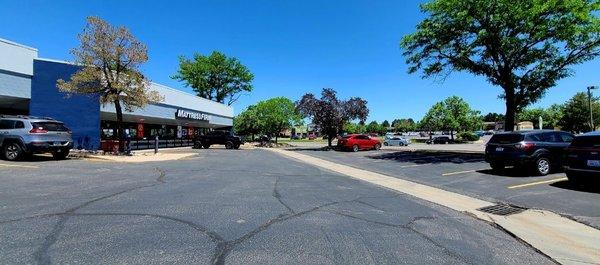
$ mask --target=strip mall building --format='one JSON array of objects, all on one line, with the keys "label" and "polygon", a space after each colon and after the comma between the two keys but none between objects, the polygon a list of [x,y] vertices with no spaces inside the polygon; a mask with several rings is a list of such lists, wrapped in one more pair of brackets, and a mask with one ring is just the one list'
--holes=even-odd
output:
[{"label": "strip mall building", "polygon": [[[80,67],[63,61],[38,58],[36,49],[2,39],[0,39],[0,114],[19,115],[28,115],[53,118],[63,122],[72,130],[75,148],[96,150],[107,142],[115,138],[116,118],[115,109],[112,104],[102,105],[95,95],[68,95],[59,91],[56,84],[59,79],[68,80]],[[152,103],[143,108],[128,112],[124,111],[125,127],[133,137],[135,150],[153,147],[153,140],[158,134],[161,147],[189,146],[192,137],[211,129],[230,129],[233,121],[233,109],[229,106],[199,97],[159,84],[151,83],[150,89],[159,92],[165,99],[159,103]]]}]

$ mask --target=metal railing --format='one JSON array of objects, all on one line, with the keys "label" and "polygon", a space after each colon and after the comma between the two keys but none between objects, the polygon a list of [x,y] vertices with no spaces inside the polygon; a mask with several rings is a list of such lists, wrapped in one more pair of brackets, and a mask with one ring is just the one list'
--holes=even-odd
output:
[{"label": "metal railing", "polygon": [[[167,148],[184,147],[193,146],[195,140],[191,139],[170,139],[166,140],[158,140],[158,148]],[[148,139],[146,140],[131,140],[131,150],[135,150],[154,149],[156,144],[155,139]],[[105,151],[111,151],[112,148],[109,147],[113,146],[118,145],[118,140],[102,140],[101,143],[102,149]]]}]

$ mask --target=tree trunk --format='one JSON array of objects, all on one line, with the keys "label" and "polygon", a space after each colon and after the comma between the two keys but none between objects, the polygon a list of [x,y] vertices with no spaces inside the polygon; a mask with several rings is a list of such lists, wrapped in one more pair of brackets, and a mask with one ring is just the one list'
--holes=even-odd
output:
[{"label": "tree trunk", "polygon": [[514,92],[514,88],[505,88],[505,98],[506,110],[505,117],[504,130],[506,131],[510,131],[510,132],[514,131],[515,123],[516,109],[516,105]]},{"label": "tree trunk", "polygon": [[328,147],[332,148],[330,147],[332,147],[332,143],[333,137],[332,136],[328,136]]},{"label": "tree trunk", "polygon": [[119,99],[118,99],[114,101],[117,119],[117,128],[116,132],[117,138],[119,142],[119,151],[120,153],[124,152],[123,133],[123,117],[121,104]]},{"label": "tree trunk", "polygon": [[451,138],[452,141],[454,141],[454,130],[450,130]]}]

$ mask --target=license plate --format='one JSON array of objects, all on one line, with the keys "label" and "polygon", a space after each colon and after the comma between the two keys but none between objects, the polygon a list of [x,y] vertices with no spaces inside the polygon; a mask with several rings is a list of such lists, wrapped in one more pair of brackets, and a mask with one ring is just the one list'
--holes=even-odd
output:
[{"label": "license plate", "polygon": [[591,167],[600,167],[600,160],[588,160],[587,163],[588,166]]},{"label": "license plate", "polygon": [[504,151],[504,148],[502,147],[497,147],[495,150],[498,152],[500,152]]}]

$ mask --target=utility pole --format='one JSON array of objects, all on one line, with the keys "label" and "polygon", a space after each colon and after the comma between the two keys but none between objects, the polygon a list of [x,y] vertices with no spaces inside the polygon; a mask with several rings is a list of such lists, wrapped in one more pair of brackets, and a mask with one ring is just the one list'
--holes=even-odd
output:
[{"label": "utility pole", "polygon": [[590,121],[591,131],[595,131],[595,129],[593,117],[593,112],[592,95],[593,97],[591,90],[596,89],[599,87],[597,86],[589,86],[587,87],[588,97],[589,106],[590,116]]}]

